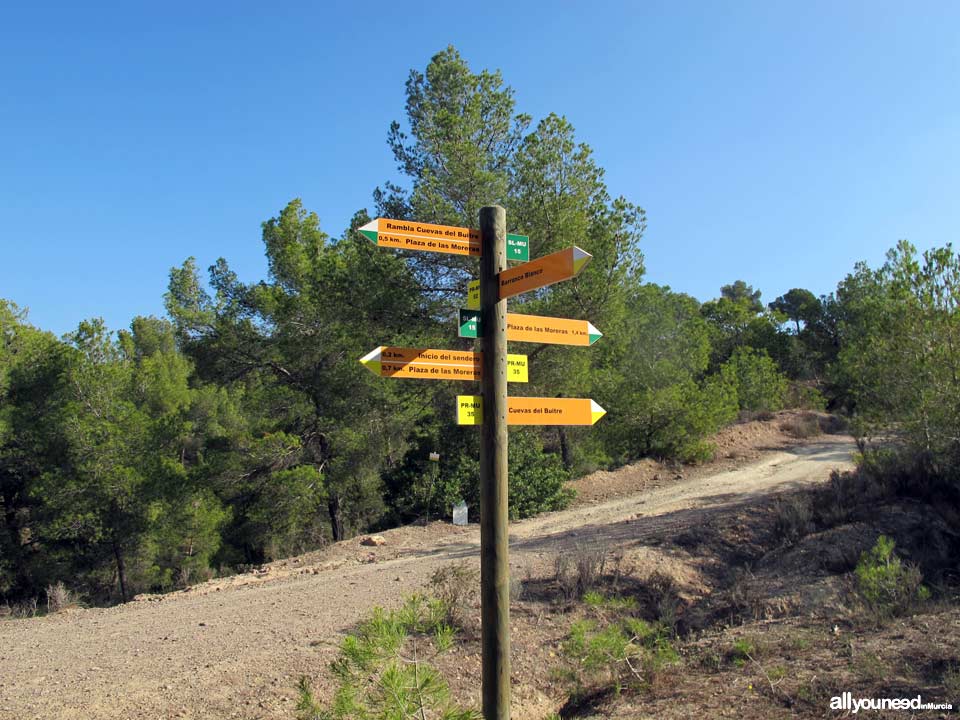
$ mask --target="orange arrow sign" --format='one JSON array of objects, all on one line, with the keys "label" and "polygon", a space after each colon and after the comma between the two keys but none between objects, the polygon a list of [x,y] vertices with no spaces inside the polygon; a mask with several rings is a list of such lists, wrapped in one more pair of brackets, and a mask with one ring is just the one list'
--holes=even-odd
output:
[{"label": "orange arrow sign", "polygon": [[578,247],[574,246],[500,272],[498,276],[499,286],[499,294],[501,300],[569,279],[577,275],[592,257],[590,254]]},{"label": "orange arrow sign", "polygon": [[[592,399],[566,398],[507,397],[507,425],[593,425],[607,412]],[[482,397],[478,395],[457,396],[457,419],[459,425],[481,425],[483,420],[483,410]]]},{"label": "orange arrow sign", "polygon": [[[481,379],[481,353],[440,349],[426,349],[379,346],[360,359],[360,363],[379,377],[477,381]],[[507,354],[507,380],[511,382],[528,382],[528,364],[526,355]]]},{"label": "orange arrow sign", "polygon": [[[424,251],[473,256],[479,257],[481,253],[480,231],[476,229],[383,218],[377,218],[358,228],[360,233],[379,246],[411,250]],[[507,259],[513,261],[527,261],[529,257],[529,237],[523,235],[507,234]]]},{"label": "orange arrow sign", "polygon": [[[521,342],[583,346],[589,346],[596,342],[603,335],[590,321],[561,318],[507,313],[507,340],[513,342]],[[459,337],[476,338],[483,337],[479,310],[459,309]]]},{"label": "orange arrow sign", "polygon": [[480,230],[459,227],[377,218],[358,229],[364,235],[380,246],[412,250],[441,252],[461,255],[480,256]]}]

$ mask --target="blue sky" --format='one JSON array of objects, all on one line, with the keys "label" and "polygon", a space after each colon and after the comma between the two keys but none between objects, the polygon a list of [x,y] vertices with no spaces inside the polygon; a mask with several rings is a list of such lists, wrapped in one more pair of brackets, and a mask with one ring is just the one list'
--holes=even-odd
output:
[{"label": "blue sky", "polygon": [[411,68],[423,69],[434,53],[453,43],[475,70],[499,68],[516,93],[517,109],[539,118],[552,111],[567,116],[606,170],[609,190],[646,207],[649,224],[644,243],[648,279],[707,300],[738,277],[760,289],[766,302],[794,286],[829,293],[859,259],[876,266],[900,237],[923,249],[954,240],[960,212],[960,3],[813,2],[594,2],[486,3],[485,18],[461,3],[103,3],[17,3],[0,10],[0,296],[29,308],[32,323],[64,334],[85,317],[102,316],[112,328],[125,327],[136,314],[161,314],[168,270],[193,254],[202,268],[224,255],[245,281],[265,276],[259,225],[296,196],[319,215],[325,231],[338,236],[358,208],[372,208],[371,191],[386,180],[398,178],[385,138],[390,121],[404,119],[404,84]]}]

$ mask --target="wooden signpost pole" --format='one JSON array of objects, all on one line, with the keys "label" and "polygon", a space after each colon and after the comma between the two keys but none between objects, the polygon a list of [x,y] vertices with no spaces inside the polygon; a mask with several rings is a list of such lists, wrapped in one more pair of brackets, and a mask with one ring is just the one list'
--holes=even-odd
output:
[{"label": "wooden signpost pole", "polygon": [[[507,354],[508,324],[512,341],[591,346],[602,334],[588,321],[514,314],[508,323],[507,298],[532,291],[575,277],[592,257],[576,245],[529,262],[529,237],[506,234],[506,211],[500,206],[487,206],[479,211],[480,230],[382,218],[376,219],[359,228],[360,233],[379,246],[480,257],[479,285],[471,283],[469,310],[479,309],[479,316],[460,314],[460,337],[481,338],[481,353],[442,349],[378,346],[359,361],[379,377],[479,381],[481,394],[457,397],[457,424],[481,426],[480,479],[482,639],[482,705],[484,720],[510,720],[510,671],[508,524],[508,425],[594,425],[606,412],[591,398],[507,397],[507,381],[527,382],[527,356]],[[507,269],[507,259],[524,263]]]},{"label": "wooden signpost pole", "polygon": [[481,343],[482,353],[481,395],[484,409],[481,432],[480,471],[482,645],[482,705],[484,720],[508,720],[510,711],[509,567],[508,554],[508,469],[506,300],[500,300],[499,274],[507,268],[506,243],[506,212],[501,206],[482,207],[479,215],[481,240],[480,269],[481,321],[485,329]]}]

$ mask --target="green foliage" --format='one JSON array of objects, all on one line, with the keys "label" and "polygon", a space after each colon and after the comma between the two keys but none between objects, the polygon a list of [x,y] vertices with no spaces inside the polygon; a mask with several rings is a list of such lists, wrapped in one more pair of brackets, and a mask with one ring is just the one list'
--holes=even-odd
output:
[{"label": "green foliage", "polygon": [[775,362],[763,351],[758,351],[751,348],[738,348],[720,370],[721,379],[735,390],[740,409],[751,411],[769,411],[782,409],[787,387],[787,380],[780,372]]},{"label": "green foliage", "polygon": [[784,315],[787,319],[795,324],[795,334],[799,335],[801,331],[800,323],[802,322],[808,325],[815,320],[822,312],[821,303],[811,291],[800,288],[793,288],[769,304],[769,308]]},{"label": "green foliage", "polygon": [[834,370],[834,381],[839,387],[849,408],[859,416],[865,432],[880,431],[895,422],[915,448],[946,457],[957,451],[960,425],[960,316],[957,310],[960,299],[960,259],[950,245],[926,251],[918,258],[915,248],[904,240],[887,254],[886,263],[876,272],[862,263],[838,286],[836,303],[841,347]]},{"label": "green foliage", "polygon": [[827,400],[820,391],[813,387],[797,382],[789,382],[784,399],[784,407],[805,410],[822,412],[826,410]]},{"label": "green foliage", "polygon": [[[32,326],[16,304],[0,300],[0,600],[34,597],[62,578],[97,601],[188,584],[227,569],[298,553],[376,526],[447,516],[460,498],[478,510],[479,432],[454,424],[455,384],[387,381],[374,377],[354,361],[377,345],[455,347],[450,314],[476,270],[475,259],[449,255],[382,251],[354,231],[370,217],[361,209],[337,238],[326,235],[317,216],[295,198],[261,226],[269,275],[259,282],[243,282],[222,257],[203,275],[194,257],[170,270],[165,319],[139,317],[117,334],[92,319],[62,341]],[[591,320],[605,335],[592,349],[536,345],[524,350],[536,362],[530,384],[512,391],[528,395],[595,398],[609,413],[595,428],[528,428],[510,432],[510,512],[515,518],[564,507],[571,498],[565,482],[579,473],[648,457],[699,463],[714,455],[708,436],[746,410],[838,405],[855,412],[865,433],[893,419],[913,444],[945,467],[958,451],[957,316],[955,302],[959,263],[949,246],[925,254],[922,263],[908,244],[899,245],[879,272],[860,264],[834,295],[818,299],[795,287],[763,309],[760,292],[742,280],[721,287],[720,298],[706,303],[643,280],[645,212],[630,200],[611,194],[595,155],[563,115],[551,112],[538,121],[517,112],[514,93],[498,72],[476,71],[450,46],[408,76],[404,122],[391,124],[387,139],[403,180],[378,187],[373,197],[380,216],[474,226],[479,208],[497,202],[508,208],[509,230],[529,234],[534,258],[576,243],[594,256],[579,277],[515,299],[511,310]],[[784,375],[795,381],[785,399]]]},{"label": "green foliage", "polygon": [[[605,617],[599,620],[587,619],[578,620],[573,623],[563,647],[564,656],[567,661],[578,692],[611,688],[618,694],[625,688],[642,688],[649,685],[655,674],[667,666],[679,663],[680,657],[673,644],[671,632],[663,626],[623,614],[613,617]],[[600,599],[593,594],[588,594],[591,607],[602,607],[619,610],[631,610],[634,606],[627,602],[610,599]]]},{"label": "green foliage", "polygon": [[198,490],[190,494],[184,493],[171,498],[154,501],[148,510],[149,529],[145,535],[140,551],[142,562],[146,565],[144,581],[151,587],[167,590],[173,587],[183,587],[209,577],[212,558],[219,549],[222,541],[221,530],[231,513],[209,490]]},{"label": "green foliage", "polygon": [[585,593],[582,599],[586,606],[596,609],[608,609],[616,611],[633,610],[637,608],[637,603],[636,598],[612,595],[609,596],[599,591],[592,590]]},{"label": "green foliage", "polygon": [[756,652],[756,648],[751,640],[747,638],[738,638],[733,644],[728,656],[729,660],[738,667],[742,667],[753,657]]},{"label": "green foliage", "polygon": [[708,323],[701,317],[699,304],[691,297],[671,292],[668,288],[647,284],[636,288],[628,299],[625,316],[595,351],[603,356],[597,382],[599,402],[611,413],[596,430],[605,440],[608,451],[617,461],[624,462],[647,455],[663,458],[696,461],[709,458],[713,451],[702,439],[734,418],[737,410],[735,391],[714,377],[705,377],[710,357],[710,334]]},{"label": "green foliage", "polygon": [[[451,698],[448,685],[442,676],[427,660],[452,647],[454,632],[443,620],[445,613],[442,602],[416,595],[408,598],[399,610],[391,611],[376,608],[371,618],[360,625],[355,633],[347,636],[341,643],[339,655],[330,666],[339,684],[329,707],[324,707],[314,696],[308,679],[304,677],[299,681],[298,717],[302,720],[332,720],[360,718],[387,720],[424,717],[426,713],[451,720],[466,720],[478,717],[476,711],[458,706]],[[421,655],[432,647],[432,656]]]},{"label": "green foliage", "polygon": [[916,567],[904,564],[894,552],[895,542],[890,538],[881,534],[871,550],[863,552],[854,572],[857,594],[870,613],[879,620],[907,613],[929,598],[930,594],[929,589],[922,584],[922,576]]},{"label": "green foliage", "polygon": [[433,56],[424,73],[412,69],[406,84],[408,134],[402,130],[399,122],[392,122],[388,136],[388,143],[401,170],[412,179],[413,186],[409,194],[390,184],[376,194],[378,203],[395,211],[388,217],[415,217],[423,221],[447,223],[457,225],[473,221],[482,206],[506,200],[509,179],[508,168],[512,156],[529,121],[527,115],[514,116],[513,89],[504,86],[500,72],[472,73],[456,49],[451,46]]},{"label": "green foliage", "polygon": [[544,453],[538,434],[530,431],[522,430],[510,433],[509,452],[510,469],[509,478],[509,499],[511,516],[525,518],[540,512],[559,510],[567,506],[574,495],[573,491],[565,486],[570,474],[564,469],[560,460],[556,455]]}]

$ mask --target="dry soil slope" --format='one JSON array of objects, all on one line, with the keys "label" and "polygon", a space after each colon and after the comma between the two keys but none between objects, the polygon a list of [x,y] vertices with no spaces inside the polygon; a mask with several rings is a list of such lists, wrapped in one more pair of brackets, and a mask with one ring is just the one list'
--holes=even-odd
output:
[{"label": "dry soil slope", "polygon": [[[314,676],[332,656],[339,637],[377,605],[392,605],[404,595],[423,589],[435,569],[456,559],[477,563],[480,531],[438,523],[386,532],[387,546],[370,549],[350,540],[319,553],[277,563],[258,573],[209,583],[187,591],[107,609],[78,610],[47,617],[0,623],[0,718],[291,718],[296,679],[302,674]],[[807,445],[767,451],[746,466],[657,483],[643,492],[538,517],[511,525],[512,563],[518,571],[542,573],[556,553],[584,547],[610,548],[629,543],[640,544],[647,533],[692,526],[711,512],[767,494],[825,480],[832,469],[849,466],[853,443],[849,437],[827,436]]]}]

